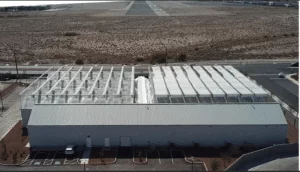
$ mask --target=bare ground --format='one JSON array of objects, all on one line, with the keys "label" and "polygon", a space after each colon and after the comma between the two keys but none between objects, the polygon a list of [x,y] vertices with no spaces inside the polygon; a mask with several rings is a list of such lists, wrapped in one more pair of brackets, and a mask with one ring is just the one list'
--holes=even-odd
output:
[{"label": "bare ground", "polygon": [[[257,6],[249,7],[207,6],[209,7],[201,7],[202,10],[206,9],[202,15],[197,13],[198,16],[149,17],[133,16],[102,16],[103,11],[50,12],[39,12],[10,14],[4,13],[0,14],[0,63],[13,63],[12,47],[17,47],[17,57],[20,62],[26,64],[45,63],[73,63],[77,59],[84,59],[85,63],[137,63],[137,57],[141,63],[151,62],[150,58],[153,53],[165,50],[164,44],[168,50],[169,62],[176,61],[177,56],[181,53],[185,53],[188,60],[248,59],[297,58],[298,54],[298,9]],[[65,36],[65,32],[76,32],[77,36]],[[172,14],[176,9],[163,9]],[[199,11],[200,9],[194,7],[189,10]]]}]

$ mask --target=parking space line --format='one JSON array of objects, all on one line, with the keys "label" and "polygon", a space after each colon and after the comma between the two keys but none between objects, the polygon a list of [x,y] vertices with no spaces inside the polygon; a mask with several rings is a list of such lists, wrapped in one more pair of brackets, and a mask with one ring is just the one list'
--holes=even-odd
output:
[{"label": "parking space line", "polygon": [[172,155],[172,151],[170,149],[171,161],[172,159],[172,164],[174,164],[173,156]]},{"label": "parking space line", "polygon": [[[50,157],[51,152],[49,152],[43,164],[44,165],[51,165],[54,160],[55,157],[57,153],[57,151],[55,151],[54,156],[52,158],[51,157],[51,155]],[[52,159],[47,159],[50,158]]]},{"label": "parking space line", "polygon": [[64,164],[74,164],[79,163],[79,159],[80,155],[79,153],[76,157],[76,159],[68,160],[67,161],[67,157],[66,159],[65,157]]},{"label": "parking space line", "polygon": [[32,165],[33,162],[37,155],[38,155],[39,151],[38,151],[33,158],[30,164],[28,165]]},{"label": "parking space line", "polygon": [[159,149],[158,151],[157,149],[158,153],[158,159],[160,164],[161,164],[160,155]]}]

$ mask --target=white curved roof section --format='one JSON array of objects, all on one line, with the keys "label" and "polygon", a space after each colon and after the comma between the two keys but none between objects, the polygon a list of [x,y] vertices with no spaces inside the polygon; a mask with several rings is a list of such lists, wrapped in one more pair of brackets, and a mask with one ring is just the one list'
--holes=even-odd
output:
[{"label": "white curved roof section", "polygon": [[210,92],[205,85],[196,74],[193,69],[189,66],[183,66],[183,68],[186,72],[186,74],[189,80],[193,87],[196,91],[198,94],[198,96],[203,97],[207,97],[211,96],[211,93]]},{"label": "white curved roof section", "polygon": [[182,93],[175,78],[173,73],[170,67],[171,66],[162,66],[162,70],[164,71],[165,77],[165,82],[168,89],[170,93],[170,96],[182,96]]},{"label": "white curved roof section", "polygon": [[197,73],[198,73],[201,80],[209,90],[213,96],[214,97],[225,97],[225,93],[222,90],[208,74],[201,66],[193,66],[193,67]]},{"label": "white curved roof section", "polygon": [[203,66],[205,70],[206,70],[210,73],[212,78],[220,87],[226,94],[227,96],[232,97],[232,96],[237,97],[241,95],[224,79],[223,78],[221,75],[210,66]]},{"label": "white curved roof section", "polygon": [[158,66],[153,66],[152,69],[153,79],[152,77],[154,87],[155,95],[159,97],[167,97],[169,94],[167,89],[165,83],[162,73],[161,68]]},{"label": "white curved roof section", "polygon": [[250,97],[254,96],[254,93],[252,92],[247,88],[239,81],[234,77],[225,69],[221,66],[218,65],[213,67],[222,74],[225,80],[229,82],[241,95],[243,97]]},{"label": "white curved roof section", "polygon": [[227,65],[225,66],[224,67],[224,68],[231,72],[234,76],[236,78],[246,87],[252,92],[253,92],[255,96],[262,97],[264,97],[268,95],[268,93],[263,89],[252,81],[237,70],[232,66],[231,65]]},{"label": "white curved roof section", "polygon": [[148,79],[142,76],[141,76],[135,79],[135,81],[137,86],[136,91],[136,103],[142,104],[146,104],[153,103],[151,96],[150,88],[150,84]]},{"label": "white curved roof section", "polygon": [[197,96],[197,93],[196,92],[190,83],[186,76],[182,70],[183,69],[179,66],[173,66],[174,71],[176,75],[176,78],[180,87],[182,91],[185,96]]}]

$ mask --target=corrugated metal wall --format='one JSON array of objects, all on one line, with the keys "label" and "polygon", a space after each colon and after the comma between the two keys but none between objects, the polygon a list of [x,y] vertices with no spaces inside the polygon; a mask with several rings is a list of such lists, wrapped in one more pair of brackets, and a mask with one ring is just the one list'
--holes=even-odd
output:
[{"label": "corrugated metal wall", "polygon": [[27,127],[27,126],[31,112],[33,110],[29,109],[21,109],[21,111],[22,123],[23,127]]},{"label": "corrugated metal wall", "polygon": [[287,132],[287,125],[254,125],[250,126],[245,125],[239,126],[225,125],[221,126],[28,126],[29,138],[31,147],[35,148],[58,147],[62,148],[69,144],[73,144],[79,146],[84,146],[87,136],[90,136],[92,140],[92,146],[104,146],[104,139],[109,137],[111,146],[120,146],[120,136],[127,136],[131,137],[131,143],[135,146],[147,146],[150,144],[154,144],[158,146],[168,145],[169,141],[175,143],[175,145],[186,146],[192,146],[193,142],[197,142],[202,146],[219,146],[223,145],[225,141],[234,144],[243,144],[244,142],[267,146],[275,144],[284,143]]}]

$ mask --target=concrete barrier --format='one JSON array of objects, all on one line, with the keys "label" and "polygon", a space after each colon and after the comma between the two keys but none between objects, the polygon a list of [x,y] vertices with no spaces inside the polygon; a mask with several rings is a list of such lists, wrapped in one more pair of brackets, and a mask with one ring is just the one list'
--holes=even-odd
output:
[{"label": "concrete barrier", "polygon": [[248,171],[248,169],[261,164],[265,161],[270,161],[276,159],[285,157],[290,156],[298,156],[298,143],[294,143],[296,144],[284,144],[276,145],[259,150],[249,153],[243,155],[239,158],[224,171]]}]

